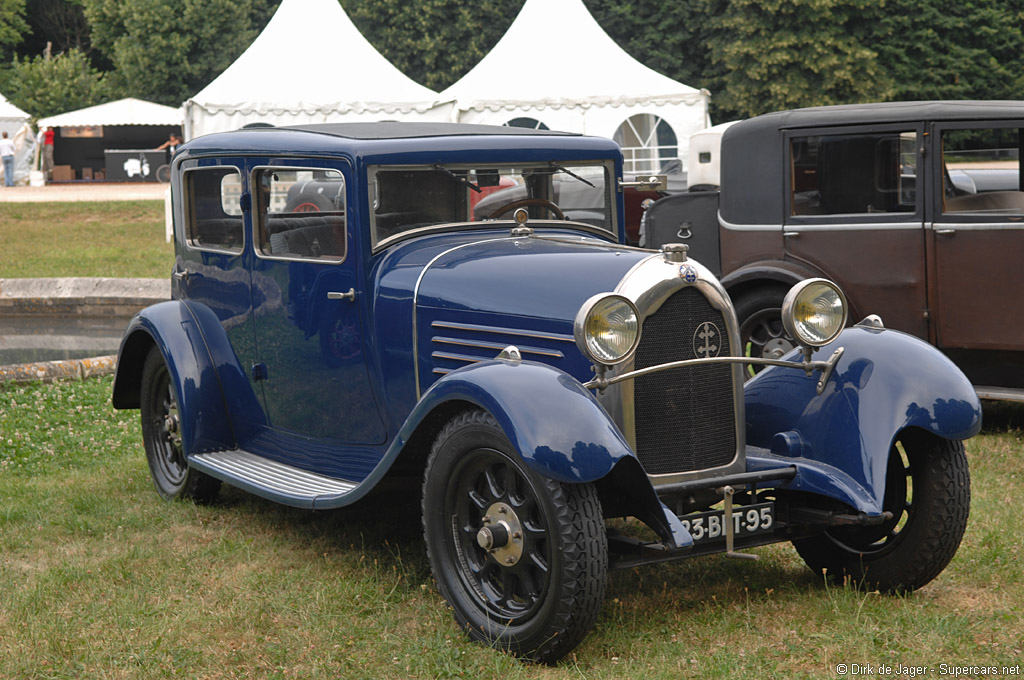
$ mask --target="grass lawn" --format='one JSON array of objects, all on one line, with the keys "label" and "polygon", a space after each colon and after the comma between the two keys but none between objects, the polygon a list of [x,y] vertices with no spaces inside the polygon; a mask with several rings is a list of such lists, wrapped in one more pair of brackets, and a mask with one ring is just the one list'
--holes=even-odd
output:
[{"label": "grass lawn", "polygon": [[837,664],[885,665],[928,666],[926,677],[941,677],[941,665],[1021,666],[1024,643],[1024,544],[1016,498],[1024,480],[1020,408],[986,415],[988,431],[967,444],[973,479],[972,515],[964,542],[950,567],[935,581],[910,597],[888,597],[847,586],[823,586],[804,566],[788,544],[756,549],[762,560],[753,563],[710,557],[613,573],[598,625],[576,652],[554,668],[529,666],[464,639],[434,588],[424,554],[415,498],[381,494],[342,510],[316,513],[281,507],[227,487],[213,507],[161,500],[150,483],[136,412],[116,412],[109,407],[110,378],[47,385],[0,386],[0,675],[4,678],[579,678],[837,678]]},{"label": "grass lawn", "polygon": [[123,277],[168,278],[174,261],[173,245],[164,241],[164,203],[160,201],[115,201],[104,203],[77,202],[25,203],[0,203],[0,278],[55,277]]}]

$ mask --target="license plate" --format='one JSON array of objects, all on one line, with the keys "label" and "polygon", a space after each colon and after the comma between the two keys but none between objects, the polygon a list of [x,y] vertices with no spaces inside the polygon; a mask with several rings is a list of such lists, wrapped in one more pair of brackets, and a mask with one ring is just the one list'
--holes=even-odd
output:
[{"label": "license plate", "polygon": [[[774,504],[770,502],[750,505],[734,506],[732,512],[734,536],[738,538],[770,532],[774,525]],[[680,518],[684,527],[688,530],[695,543],[726,539],[725,516],[723,509],[690,514]]]}]

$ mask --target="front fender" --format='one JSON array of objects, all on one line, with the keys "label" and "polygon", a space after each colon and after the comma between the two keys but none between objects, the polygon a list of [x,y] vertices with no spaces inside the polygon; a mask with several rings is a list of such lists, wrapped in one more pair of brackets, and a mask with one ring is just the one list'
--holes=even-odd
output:
[{"label": "front fender", "polygon": [[230,414],[245,414],[243,421],[266,422],[263,412],[214,312],[202,304],[172,300],[148,307],[133,317],[121,341],[111,402],[115,408],[139,408],[143,364],[150,348],[155,345],[162,354],[178,398],[183,448],[187,455],[233,447],[246,437],[243,432],[236,432],[232,425],[239,418],[231,418]]},{"label": "front fender", "polygon": [[[817,360],[827,359],[838,346],[845,349],[821,395],[815,393],[819,373],[808,376],[800,369],[773,367],[763,371],[745,385],[746,431],[747,444],[769,450],[771,461],[760,461],[756,454],[748,456],[748,468],[778,463],[780,457],[798,465],[798,475],[784,487],[833,496],[868,514],[880,514],[889,453],[900,431],[916,427],[946,439],[961,440],[974,436],[981,428],[981,406],[973,387],[960,370],[937,349],[912,336],[893,330],[856,327],[844,330],[836,341],[814,353]],[[798,360],[795,352],[787,358]]]},{"label": "front fender", "polygon": [[624,497],[629,512],[647,523],[665,540],[678,547],[692,546],[692,540],[676,516],[661,503],[635,455],[605,410],[581,383],[564,371],[538,362],[493,360],[476,363],[443,376],[425,393],[402,429],[399,440],[406,441],[429,414],[446,402],[457,401],[475,404],[493,416],[523,460],[540,475],[563,482],[578,483],[603,481]]}]

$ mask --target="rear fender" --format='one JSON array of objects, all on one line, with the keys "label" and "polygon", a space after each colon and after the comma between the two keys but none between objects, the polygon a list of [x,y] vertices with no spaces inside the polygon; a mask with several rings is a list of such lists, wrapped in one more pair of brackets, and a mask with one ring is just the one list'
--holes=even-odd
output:
[{"label": "rear fender", "polygon": [[113,388],[112,403],[115,408],[139,408],[143,365],[150,348],[156,345],[162,354],[178,398],[183,450],[189,455],[238,446],[239,439],[231,424],[238,421],[229,414],[245,414],[247,421],[266,422],[263,412],[215,314],[203,304],[173,300],[145,308],[132,319],[121,342]]},{"label": "rear fender", "polygon": [[599,482],[598,489],[616,495],[616,506],[646,522],[665,540],[676,547],[691,545],[693,541],[676,516],[661,503],[637,459],[609,415],[588,390],[569,374],[547,365],[535,362],[494,360],[477,363],[445,375],[430,387],[404,425],[398,439],[406,442],[429,414],[453,401],[474,404],[492,415],[524,462],[538,474],[561,482],[574,483]]},{"label": "rear fender", "polygon": [[[771,450],[769,456],[748,455],[748,470],[777,466],[781,462],[798,465],[798,475],[782,488],[812,492],[835,498],[873,516],[881,512],[889,451],[901,432],[914,427],[951,440],[964,440],[977,434],[981,425],[981,406],[973,387],[959,369],[937,349],[912,336],[892,330],[857,327],[844,330],[835,342],[815,352],[814,360],[826,360],[839,346],[845,349],[821,395],[816,392],[818,373],[808,376],[799,369],[776,367],[765,369],[745,385],[746,433],[748,445]],[[798,361],[798,352],[787,357]]]}]

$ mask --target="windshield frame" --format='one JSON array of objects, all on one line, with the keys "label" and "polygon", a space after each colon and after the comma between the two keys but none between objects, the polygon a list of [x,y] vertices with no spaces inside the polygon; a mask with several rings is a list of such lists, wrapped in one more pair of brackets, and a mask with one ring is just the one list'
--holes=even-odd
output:
[{"label": "windshield frame", "polygon": [[[502,176],[514,173],[521,176],[523,170],[542,170],[551,174],[552,180],[560,177],[569,184],[589,185],[604,196],[603,208],[607,221],[602,225],[568,219],[564,220],[537,218],[530,219],[530,227],[581,231],[617,242],[619,227],[616,164],[613,158],[579,160],[557,160],[538,162],[472,162],[395,164],[394,163],[367,165],[365,195],[367,200],[368,214],[367,223],[372,251],[376,253],[397,242],[429,233],[451,231],[462,231],[499,228],[506,229],[515,224],[511,212],[499,219],[463,220],[415,226],[392,234],[382,234],[383,229],[377,222],[378,195],[380,184],[377,174],[392,171],[439,171],[445,174],[459,174],[459,178],[451,177],[452,184],[462,184],[467,197],[466,215],[471,217],[472,207],[469,203],[469,197],[476,192],[471,185],[472,177],[467,181],[460,178],[469,177],[470,171],[495,170]],[[577,175],[584,168],[602,170],[604,187],[589,174]]]}]

